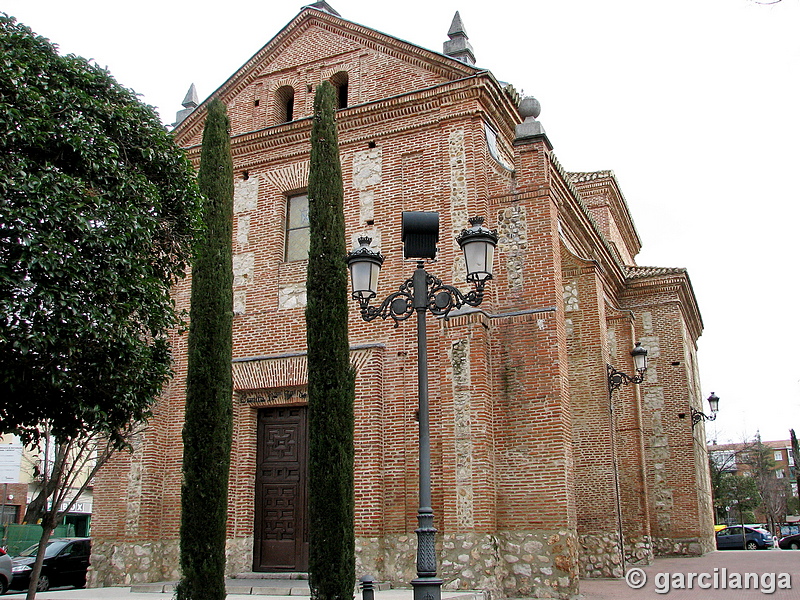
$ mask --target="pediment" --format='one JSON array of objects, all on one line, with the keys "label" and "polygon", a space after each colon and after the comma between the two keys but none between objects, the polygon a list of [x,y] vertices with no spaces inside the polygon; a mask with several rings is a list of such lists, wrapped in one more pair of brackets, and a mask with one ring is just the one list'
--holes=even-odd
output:
[{"label": "pediment", "polygon": [[263,76],[304,66],[310,66],[323,61],[335,61],[340,58],[361,51],[364,47],[358,41],[342,35],[338,32],[312,22],[296,31],[291,41],[277,51],[266,56],[264,62],[255,69]]},{"label": "pediment", "polygon": [[314,8],[305,8],[175,129],[176,140],[183,146],[199,144],[202,131],[204,106],[211,98],[219,97],[228,105],[232,134],[236,135],[279,125],[285,121],[280,104],[286,102],[286,94],[293,95],[293,121],[311,116],[314,89],[321,82],[342,74],[348,84],[348,107],[409,93],[472,75],[480,70],[439,53],[428,50]]}]

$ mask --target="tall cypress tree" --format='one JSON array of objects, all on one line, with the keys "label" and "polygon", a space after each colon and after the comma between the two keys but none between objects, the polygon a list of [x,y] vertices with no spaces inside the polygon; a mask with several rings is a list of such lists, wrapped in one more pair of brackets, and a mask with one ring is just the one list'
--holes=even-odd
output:
[{"label": "tall cypress tree", "polygon": [[352,598],[355,585],[354,488],[354,372],[349,359],[347,271],[345,259],[346,246],[344,230],[343,187],[335,118],[336,94],[333,85],[325,81],[316,90],[311,138],[311,157],[308,189],[310,230],[310,246],[307,277],[307,304],[306,313],[308,356],[309,450],[309,508],[310,528],[309,573],[312,598],[322,600],[343,600]]},{"label": "tall cypress tree", "polygon": [[182,509],[180,535],[180,560],[182,575],[177,591],[178,600],[224,600],[226,595],[224,581],[228,482],[232,431],[232,243],[233,175],[228,120],[225,104],[215,99],[209,105],[203,136],[198,183],[204,198],[204,236],[197,244],[192,276],[185,424],[183,430],[184,453],[183,460]]}]

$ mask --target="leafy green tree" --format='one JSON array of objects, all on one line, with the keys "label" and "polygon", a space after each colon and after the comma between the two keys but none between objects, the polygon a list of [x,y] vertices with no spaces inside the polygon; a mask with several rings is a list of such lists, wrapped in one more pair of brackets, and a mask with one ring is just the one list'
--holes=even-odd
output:
[{"label": "leafy green tree", "polygon": [[229,122],[224,104],[217,99],[209,104],[203,136],[198,181],[204,199],[204,235],[197,245],[192,277],[185,422],[183,430],[184,453],[183,459],[182,508],[180,535],[180,561],[183,575],[177,590],[178,600],[224,600],[226,595],[224,581],[228,483],[232,432],[232,255],[233,169],[230,149]]},{"label": "leafy green tree", "polygon": [[59,56],[56,47],[11,17],[0,14],[0,312],[0,433],[16,433],[27,443],[35,443],[44,429],[62,442],[100,431],[124,446],[122,435],[132,421],[144,420],[172,370],[167,333],[180,323],[169,291],[189,263],[200,203],[191,165],[163,127],[155,111],[138,100],[134,92],[119,85],[108,72],[75,55]]},{"label": "leafy green tree", "polygon": [[721,487],[722,479],[726,472],[725,466],[716,461],[713,456],[709,455],[709,465],[713,504],[715,512],[715,523],[723,523],[726,518],[726,506],[725,501],[721,496]]},{"label": "leafy green tree", "polygon": [[345,259],[346,246],[344,230],[343,187],[335,120],[336,94],[332,84],[325,82],[316,89],[311,140],[311,158],[308,192],[309,201],[310,243],[307,282],[307,307],[306,312],[309,380],[309,497],[310,539],[309,573],[312,598],[323,600],[343,600],[352,598],[355,585],[354,528],[354,375],[349,356],[347,271]]},{"label": "leafy green tree", "polygon": [[[29,446],[55,446],[54,463],[46,473],[38,508],[43,527],[40,548],[45,547],[79,471],[93,472],[116,451],[127,446],[130,433],[149,416],[151,406],[172,373],[168,333],[181,322],[169,293],[175,280],[185,275],[199,218],[200,198],[189,162],[164,129],[155,111],[138,100],[134,92],[119,85],[106,71],[77,56],[59,56],[56,47],[8,15],[0,15],[0,299],[0,434],[15,433]],[[32,571],[28,599],[34,598],[41,566],[38,560]]]}]

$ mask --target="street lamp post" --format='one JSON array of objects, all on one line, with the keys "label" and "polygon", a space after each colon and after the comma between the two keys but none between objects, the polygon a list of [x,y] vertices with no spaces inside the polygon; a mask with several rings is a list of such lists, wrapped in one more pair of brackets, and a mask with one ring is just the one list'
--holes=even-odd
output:
[{"label": "street lamp post", "polygon": [[376,296],[378,276],[384,257],[370,248],[371,237],[359,237],[360,247],[349,253],[347,259],[351,274],[353,300],[358,300],[362,318],[367,321],[392,317],[395,327],[416,312],[417,318],[418,365],[419,472],[419,500],[417,538],[418,543],[416,560],[417,578],[412,581],[414,600],[440,600],[442,580],[437,577],[437,567],[431,491],[431,472],[426,310],[438,317],[445,317],[452,310],[465,305],[478,306],[483,302],[485,284],[492,276],[493,256],[498,237],[496,233],[483,226],[483,219],[478,217],[470,219],[471,227],[462,231],[456,240],[464,253],[468,281],[476,287],[465,294],[430,274],[424,269],[424,259],[435,259],[439,228],[439,214],[434,212],[403,212],[403,237],[405,258],[418,259],[414,274],[376,307],[370,306],[370,300]]},{"label": "street lamp post", "polygon": [[626,560],[622,509],[618,462],[616,448],[616,429],[613,396],[613,392],[623,385],[643,383],[647,367],[647,349],[641,346],[641,342],[637,342],[629,354],[633,357],[636,374],[632,376],[618,370],[612,365],[607,363],[607,382],[609,398],[609,408],[611,415],[610,429],[611,443],[611,450],[615,489],[615,494],[618,522],[619,548],[623,575],[626,571]]}]

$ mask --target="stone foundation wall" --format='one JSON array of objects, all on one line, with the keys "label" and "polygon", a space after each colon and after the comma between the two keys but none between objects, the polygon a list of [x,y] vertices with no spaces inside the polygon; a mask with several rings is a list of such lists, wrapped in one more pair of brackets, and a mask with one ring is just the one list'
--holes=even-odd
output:
[{"label": "stone foundation wall", "polygon": [[[444,588],[450,590],[486,590],[494,597],[568,598],[578,593],[577,540],[573,531],[554,531],[500,532],[494,534],[474,533],[442,534],[437,539],[439,575],[444,581]],[[89,579],[89,587],[97,587],[168,581],[176,581],[180,578],[178,540],[164,542],[130,543],[94,542]],[[368,574],[381,581],[391,582],[395,587],[408,587],[410,581],[416,577],[416,534],[356,539],[356,577]],[[228,539],[226,575],[230,576],[251,570],[253,537]]]},{"label": "stone foundation wall", "polygon": [[624,575],[620,550],[619,534],[615,533],[589,534],[579,536],[580,548],[580,578],[619,578]]},{"label": "stone foundation wall", "polygon": [[90,587],[102,587],[168,581],[175,581],[179,579],[179,540],[135,543],[118,543],[106,541],[93,541],[92,548],[91,563],[86,584]]},{"label": "stone foundation wall", "polygon": [[[88,580],[88,587],[105,587],[109,586],[172,581],[176,581],[180,578],[179,561],[179,542],[175,540],[136,543],[118,543],[98,541],[93,542],[90,570]],[[226,556],[226,576],[230,577],[239,573],[250,571],[252,567],[253,545],[253,537],[227,539]]]},{"label": "stone foundation wall", "polygon": [[677,555],[698,556],[703,554],[708,551],[715,549],[713,548],[704,548],[703,540],[699,538],[676,539],[655,537],[654,542],[655,552],[656,556],[673,556]]},{"label": "stone foundation wall", "polygon": [[653,542],[650,536],[642,536],[634,538],[625,538],[625,550],[626,562],[630,565],[646,565],[651,564],[654,558]]},{"label": "stone foundation wall", "polygon": [[[499,598],[508,597],[567,598],[578,593],[577,542],[574,532],[561,531],[499,532],[495,534],[473,533],[442,534],[437,537],[437,547],[439,562],[439,575],[444,581],[443,588],[450,590],[484,590]],[[416,536],[412,534],[379,538],[356,538],[356,571],[358,576],[369,574],[379,580],[391,582],[395,587],[407,587],[416,576]]]},{"label": "stone foundation wall", "polygon": [[226,576],[231,577],[237,574],[252,571],[254,540],[252,536],[228,539],[226,543]]},{"label": "stone foundation wall", "polygon": [[[581,549],[580,560],[580,577],[585,578],[618,578],[624,575],[622,562],[620,558],[619,535],[613,533],[598,535],[585,535],[579,536]],[[647,565],[651,563],[654,557],[653,543],[650,536],[642,536],[625,540],[625,561],[627,565]]]}]

